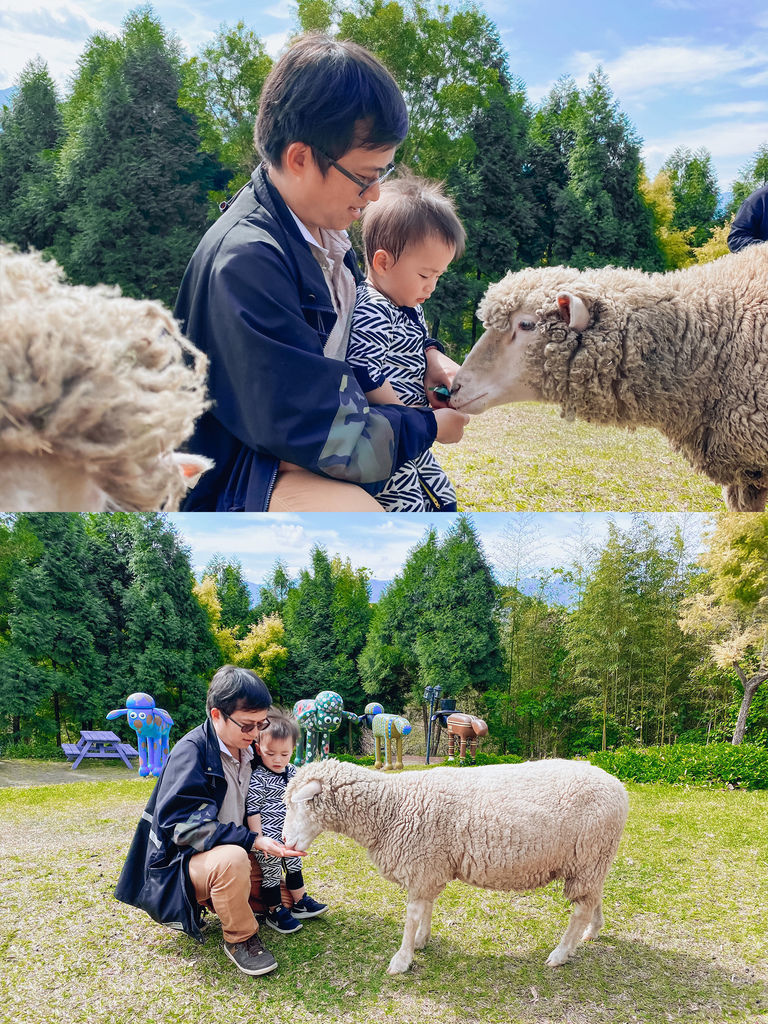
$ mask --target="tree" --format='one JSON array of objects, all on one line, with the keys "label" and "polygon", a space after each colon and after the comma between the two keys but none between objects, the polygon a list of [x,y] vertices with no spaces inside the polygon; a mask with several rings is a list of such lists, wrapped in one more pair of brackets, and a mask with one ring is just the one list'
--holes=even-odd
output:
[{"label": "tree", "polygon": [[468,517],[460,516],[448,533],[441,547],[418,620],[415,649],[419,665],[420,686],[441,685],[446,696],[457,697],[471,689],[481,692],[500,685],[503,677],[500,642],[495,618],[496,588],[490,568],[474,526]]},{"label": "tree", "polygon": [[541,255],[542,245],[538,242],[528,154],[528,130],[530,114],[522,87],[513,92],[499,88],[472,120],[469,129],[475,152],[468,160],[457,165],[448,173],[448,185],[467,233],[466,253],[443,275],[425,309],[432,324],[432,335],[437,336],[440,325],[447,327],[450,342],[458,356],[456,343],[463,339],[468,345],[476,342],[478,323],[475,314],[477,303],[491,281],[499,280],[508,270],[515,270],[534,261]]},{"label": "tree", "polygon": [[286,644],[285,627],[279,615],[273,614],[264,617],[257,623],[252,624],[244,637],[237,641],[236,663],[252,669],[258,674],[269,688],[273,698],[277,702],[284,700],[283,691],[286,679],[285,669],[288,662],[289,654]]},{"label": "tree", "polygon": [[182,86],[178,102],[196,115],[204,150],[215,156],[234,178],[227,187],[234,191],[247,179],[258,160],[254,143],[254,129],[260,96],[264,81],[272,66],[272,60],[266,52],[262,40],[241,21],[233,27],[222,25],[216,37],[182,66]]},{"label": "tree", "polygon": [[431,528],[420,543],[410,552],[400,575],[396,577],[378,601],[374,609],[367,639],[358,661],[362,684],[367,695],[377,700],[390,712],[402,710],[411,698],[420,701],[422,692],[419,688],[419,660],[415,642],[420,628],[420,610],[425,607],[432,578],[436,570],[439,546],[436,532]]},{"label": "tree", "polygon": [[299,699],[313,697],[322,690],[328,689],[339,693],[349,708],[361,702],[363,694],[356,663],[365,639],[370,612],[367,569],[353,570],[350,564],[339,559],[330,560],[323,548],[315,547],[312,553],[312,569],[302,571],[298,586],[289,593],[285,605],[284,618],[286,642],[290,655],[286,673],[290,680],[284,687],[283,699],[292,703]]},{"label": "tree", "polygon": [[741,689],[741,699],[732,739],[733,745],[739,745],[745,738],[750,707],[759,689],[768,677],[768,514],[732,514],[719,516],[700,560],[707,573],[702,589],[687,600],[681,616],[681,625],[684,630],[707,639],[713,662],[720,667],[730,667],[736,672]]},{"label": "tree", "polygon": [[96,650],[95,637],[105,626],[104,610],[93,582],[93,565],[83,522],[79,516],[52,513],[31,516],[26,519],[42,547],[39,557],[21,566],[14,583],[14,609],[9,616],[11,650],[5,649],[5,666],[12,664],[16,683],[31,688],[38,702],[48,700],[57,746],[62,742],[62,731],[69,722],[88,723],[101,711],[100,687],[92,684],[103,676],[104,660]]},{"label": "tree", "polygon": [[265,580],[260,589],[258,603],[252,611],[251,620],[257,622],[263,617],[275,614],[282,615],[288,595],[295,585],[289,576],[285,562],[281,559],[277,559],[270,574]]},{"label": "tree", "polygon": [[250,590],[244,577],[241,563],[236,559],[226,559],[217,554],[206,566],[202,578],[211,577],[215,584],[217,598],[220,604],[220,625],[226,629],[246,629],[251,620],[250,598]]},{"label": "tree", "polygon": [[191,571],[188,552],[181,546],[174,530],[158,515],[132,516],[131,582],[125,596],[128,662],[131,668],[131,690],[150,692],[157,704],[170,712],[178,729],[185,732],[204,717],[207,682],[219,662],[220,655],[210,628],[208,616],[193,594],[194,578]]},{"label": "tree", "polygon": [[168,36],[147,7],[128,14],[119,40],[94,36],[81,60],[67,111],[69,135],[60,157],[60,186],[69,200],[53,250],[73,281],[92,285],[101,282],[119,284],[126,294],[159,298],[172,305],[186,264],[206,226],[207,194],[216,182],[216,169],[211,158],[199,152],[200,140],[194,115],[179,106],[180,70],[179,44]]},{"label": "tree", "polygon": [[715,219],[719,198],[717,180],[712,163],[711,155],[704,147],[692,152],[685,147],[677,147],[661,168],[670,178],[675,206],[673,227],[681,231],[692,229],[692,244],[694,248],[701,246],[709,237],[715,225]]},{"label": "tree", "polygon": [[64,125],[56,89],[45,63],[38,58],[26,65],[19,78],[11,105],[0,112],[0,193],[4,197],[0,212],[0,238],[24,248],[46,249],[52,242],[56,223],[63,205],[63,199],[57,185],[57,152],[64,138]]},{"label": "tree", "polygon": [[726,216],[731,218],[736,213],[743,202],[757,189],[768,184],[768,142],[760,146],[747,164],[739,170],[739,176],[734,182],[732,188],[732,198],[726,210]]},{"label": "tree", "polygon": [[376,55],[392,73],[405,98],[410,120],[409,134],[399,153],[399,160],[425,176],[443,177],[458,159],[472,150],[467,129],[477,111],[483,108],[505,72],[506,57],[494,24],[472,3],[452,12],[448,4],[428,5],[419,1],[354,0],[350,6],[337,0],[298,0],[298,19],[302,31],[322,30],[359,43]]},{"label": "tree", "polygon": [[568,158],[568,182],[560,196],[552,246],[553,262],[566,262],[579,267],[601,266],[610,263],[623,266],[638,266],[650,270],[663,268],[663,260],[653,232],[651,215],[640,190],[640,142],[626,115],[622,113],[613,97],[606,75],[599,69],[589,76],[588,86],[580,95],[578,105],[571,103],[565,109],[573,141]]},{"label": "tree", "polygon": [[655,233],[665,260],[665,269],[677,269],[688,265],[692,262],[691,247],[693,228],[678,230],[673,227],[675,212],[675,205],[669,173],[662,170],[656,176],[651,183],[643,172],[641,176],[640,186],[644,199],[652,214]]}]

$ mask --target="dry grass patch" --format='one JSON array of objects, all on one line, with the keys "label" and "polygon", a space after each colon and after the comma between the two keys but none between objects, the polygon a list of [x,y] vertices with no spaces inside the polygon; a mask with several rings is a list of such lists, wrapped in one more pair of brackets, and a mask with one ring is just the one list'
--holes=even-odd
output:
[{"label": "dry grass patch", "polygon": [[158,926],[142,913],[114,901],[112,889],[152,780],[0,790],[0,808],[6,826],[0,839],[0,951],[0,1023],[5,1024],[178,1024],[238,1024],[262,1019],[279,1024],[366,1024],[387,1019],[403,1024],[450,1024],[467,1021],[495,1024],[630,1024],[711,1024],[768,1022],[768,939],[764,920],[768,897],[768,793],[677,789],[667,786],[630,786],[631,818],[606,890],[606,927],[599,941],[581,946],[571,963],[554,971],[543,964],[565,927],[569,910],[559,885],[527,894],[491,893],[452,882],[435,906],[433,939],[405,976],[387,977],[386,964],[401,940],[405,894],[380,878],[360,848],[341,836],[325,835],[314,844],[306,869],[310,890],[333,909],[292,936],[265,935],[281,966],[274,975],[256,980],[240,974],[222,953],[219,920],[209,917],[205,945]]},{"label": "dry grass patch", "polygon": [[471,420],[461,444],[436,448],[439,460],[456,486],[460,510],[478,511],[529,510],[540,511],[607,511],[611,510],[661,512],[685,510],[712,511],[722,507],[721,489],[693,470],[658,431],[643,428],[633,432],[621,429],[595,426],[581,421],[565,422],[556,407],[535,402],[501,406]]}]

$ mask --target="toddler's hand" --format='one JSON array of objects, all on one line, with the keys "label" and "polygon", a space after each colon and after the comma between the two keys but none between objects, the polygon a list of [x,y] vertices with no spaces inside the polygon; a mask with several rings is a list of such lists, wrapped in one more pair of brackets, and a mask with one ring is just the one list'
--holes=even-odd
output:
[{"label": "toddler's hand", "polygon": [[449,408],[433,410],[437,424],[437,433],[436,440],[443,444],[450,444],[459,442],[462,438],[465,425],[469,422],[469,415]]}]

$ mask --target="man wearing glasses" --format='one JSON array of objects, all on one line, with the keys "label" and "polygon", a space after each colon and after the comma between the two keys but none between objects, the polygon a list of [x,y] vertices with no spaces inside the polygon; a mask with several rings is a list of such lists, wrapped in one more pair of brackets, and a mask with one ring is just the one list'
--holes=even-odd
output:
[{"label": "man wearing glasses", "polygon": [[210,684],[207,700],[208,720],[181,738],[173,747],[140,821],[114,894],[119,900],[142,909],[160,923],[186,932],[201,941],[201,903],[210,902],[221,921],[225,953],[245,974],[260,975],[276,970],[277,961],[259,940],[257,922],[249,904],[251,889],[251,851],[259,850],[273,857],[304,856],[302,852],[249,830],[244,823],[253,756],[253,742],[259,730],[267,727],[271,697],[263,681],[251,670],[228,665],[219,669]]},{"label": "man wearing glasses", "polygon": [[[189,511],[381,511],[372,497],[401,465],[426,451],[434,441],[457,443],[468,419],[428,389],[434,409],[415,409],[397,405],[370,406],[345,356],[359,270],[346,230],[379,195],[379,184],[392,173],[395,152],[409,127],[405,105],[394,79],[370,53],[353,43],[311,34],[295,43],[271,70],[262,92],[254,142],[264,160],[199,243],[182,281],[175,312],[189,338],[210,357],[209,391],[214,404],[198,423],[189,449],[216,462],[190,493],[183,507]],[[451,384],[456,367],[430,338],[427,342],[427,388]]]}]

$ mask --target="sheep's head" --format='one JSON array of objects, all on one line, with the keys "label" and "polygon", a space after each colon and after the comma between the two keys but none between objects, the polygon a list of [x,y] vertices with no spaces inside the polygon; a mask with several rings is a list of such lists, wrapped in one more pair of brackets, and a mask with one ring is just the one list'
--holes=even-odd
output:
[{"label": "sheep's head", "polygon": [[285,844],[297,850],[308,850],[310,845],[323,830],[318,814],[321,806],[325,783],[320,778],[312,777],[305,781],[300,774],[289,783],[286,790],[285,799],[287,809],[283,830],[283,836]]},{"label": "sheep's head", "polygon": [[109,507],[137,511],[176,507],[185,492],[211,463],[198,456],[179,455],[174,450],[189,437],[197,418],[207,406],[205,394],[206,357],[184,339],[170,313],[158,302],[122,297],[118,288],[67,285],[57,264],[34,253],[19,253],[3,246],[0,250],[0,502],[3,511],[99,511]]},{"label": "sheep's head", "polygon": [[450,405],[474,415],[496,405],[526,400],[561,400],[559,395],[549,393],[544,381],[543,366],[544,360],[554,358],[577,342],[578,332],[589,326],[593,297],[576,286],[580,272],[571,268],[556,267],[552,268],[533,268],[509,275],[489,288],[477,311],[486,329],[455,377]]}]

